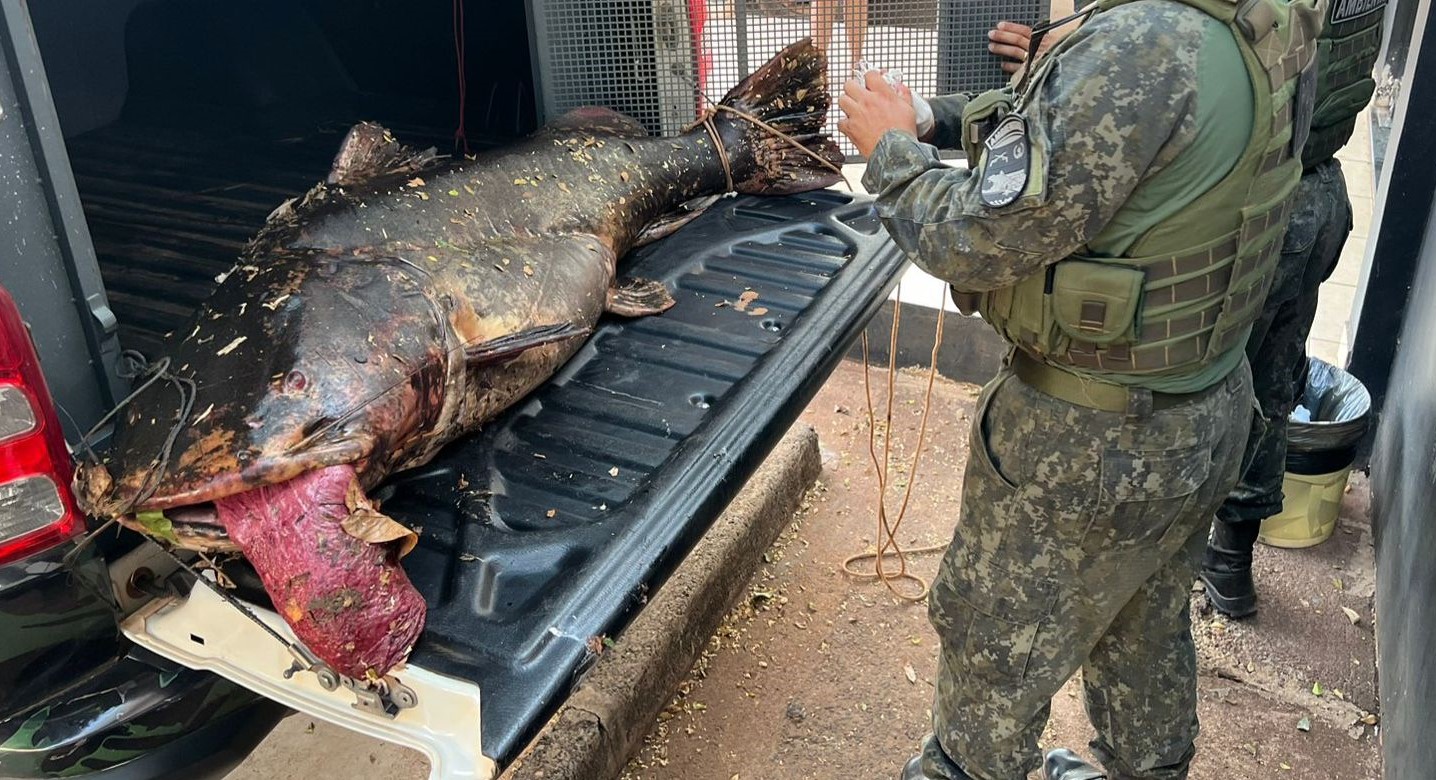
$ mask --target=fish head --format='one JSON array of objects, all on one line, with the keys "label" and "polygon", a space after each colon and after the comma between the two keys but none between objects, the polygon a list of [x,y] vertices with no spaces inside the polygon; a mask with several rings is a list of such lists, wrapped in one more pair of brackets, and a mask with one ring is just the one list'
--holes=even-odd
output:
[{"label": "fish head", "polygon": [[[175,509],[192,527],[218,522],[190,511],[222,498],[330,466],[351,463],[367,489],[420,446],[444,410],[450,338],[442,303],[422,269],[397,258],[371,259],[306,257],[237,265],[188,325],[168,339],[166,356],[135,376],[136,396],[119,412],[116,432],[103,460],[82,465],[76,476],[77,493],[85,510],[97,516],[124,519],[142,511]],[[192,547],[213,549],[214,528],[186,528],[201,537]]]}]

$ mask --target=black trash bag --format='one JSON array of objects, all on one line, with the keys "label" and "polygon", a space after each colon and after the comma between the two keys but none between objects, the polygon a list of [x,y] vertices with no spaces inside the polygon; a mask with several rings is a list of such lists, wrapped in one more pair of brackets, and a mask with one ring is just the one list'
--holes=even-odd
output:
[{"label": "black trash bag", "polygon": [[1360,381],[1350,374],[1317,358],[1309,357],[1306,380],[1298,403],[1310,412],[1310,421],[1298,419],[1294,414],[1288,425],[1288,450],[1286,466],[1288,472],[1307,475],[1332,473],[1351,465],[1355,458],[1357,445],[1366,433],[1371,409],[1371,399],[1368,391]]}]

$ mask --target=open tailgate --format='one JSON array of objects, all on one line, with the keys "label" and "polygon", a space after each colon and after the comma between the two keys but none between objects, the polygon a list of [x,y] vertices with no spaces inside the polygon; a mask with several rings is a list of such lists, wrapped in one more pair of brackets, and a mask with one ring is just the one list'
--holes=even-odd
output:
[{"label": "open tailgate", "polygon": [[[884,232],[869,201],[830,190],[789,197],[726,199],[673,236],[630,254],[620,273],[666,281],[678,304],[661,316],[629,320],[605,319],[584,348],[554,378],[478,435],[456,443],[425,467],[395,476],[374,493],[388,514],[421,530],[419,547],[404,560],[405,569],[430,606],[426,628],[407,665],[393,674],[405,687],[387,702],[365,701],[343,685],[328,691],[312,673],[284,676],[293,659],[278,642],[203,587],[151,603],[127,620],[123,629],[136,643],[189,667],[209,669],[297,710],[426,753],[437,778],[491,777],[514,757],[562,702],[608,637],[614,637],[702,536],[803,410],[896,283],[906,261]],[[292,636],[274,613],[255,608],[277,631]]]}]

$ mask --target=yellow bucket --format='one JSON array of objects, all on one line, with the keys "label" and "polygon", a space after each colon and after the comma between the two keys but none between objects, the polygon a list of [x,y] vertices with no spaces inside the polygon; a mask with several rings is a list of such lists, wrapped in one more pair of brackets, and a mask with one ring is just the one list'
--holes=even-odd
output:
[{"label": "yellow bucket", "polygon": [[1283,487],[1284,497],[1282,513],[1263,520],[1258,539],[1265,545],[1286,548],[1303,548],[1313,546],[1325,541],[1333,534],[1339,513],[1339,508],[1351,470],[1351,466],[1328,474],[1312,475],[1286,473]]}]

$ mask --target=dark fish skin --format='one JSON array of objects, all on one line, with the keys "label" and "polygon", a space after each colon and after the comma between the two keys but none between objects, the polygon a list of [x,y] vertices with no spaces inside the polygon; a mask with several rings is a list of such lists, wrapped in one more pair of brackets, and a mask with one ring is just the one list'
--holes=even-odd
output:
[{"label": "dark fish skin", "polygon": [[[646,138],[633,120],[603,109],[579,109],[512,147],[471,159],[443,160],[401,146],[379,126],[361,125],[352,130],[328,180],[277,210],[187,328],[172,334],[165,347],[174,373],[195,379],[198,394],[167,464],[156,460],[175,423],[179,397],[161,382],[138,396],[123,415],[105,461],[80,467],[75,486],[86,511],[135,526],[132,512],[198,505],[327,466],[352,464],[366,490],[395,471],[424,463],[450,440],[473,431],[543,382],[577,350],[605,310],[631,315],[661,311],[664,293],[650,285],[632,297],[616,291],[615,266],[646,228],[691,199],[728,190],[720,154],[702,126],[676,138]],[[823,55],[806,39],[790,46],[729,93],[723,104],[757,115],[832,165],[843,159],[835,144],[820,132],[829,102]],[[722,111],[714,118],[739,192],[781,194],[821,188],[841,180],[837,173],[750,121]],[[234,550],[224,535],[176,522],[179,546],[208,550]]]},{"label": "dark fish skin", "polygon": [[[194,383],[193,407],[184,421],[175,385],[157,382],[140,393],[122,415],[107,460],[77,469],[76,492],[84,509],[188,549],[245,554],[280,614],[315,656],[343,675],[373,681],[402,664],[422,631],[427,606],[398,563],[417,535],[381,513],[365,493],[392,472],[425,463],[447,442],[476,429],[550,377],[580,346],[605,311],[630,316],[659,313],[674,302],[657,282],[616,280],[616,260],[642,239],[672,227],[663,217],[691,199],[728,191],[730,178],[712,134],[720,136],[736,191],[781,194],[826,186],[841,178],[821,161],[840,162],[837,146],[818,133],[828,108],[824,57],[806,40],[786,49],[727,95],[723,103],[789,134],[818,160],[750,120],[726,111],[678,139],[647,138],[632,120],[599,108],[576,111],[511,148],[471,159],[445,160],[401,146],[378,125],[360,124],[350,131],[326,182],[277,209],[190,324],[166,342],[170,371]],[[139,511],[165,510],[165,523]],[[179,431],[167,458],[164,441]]]}]

